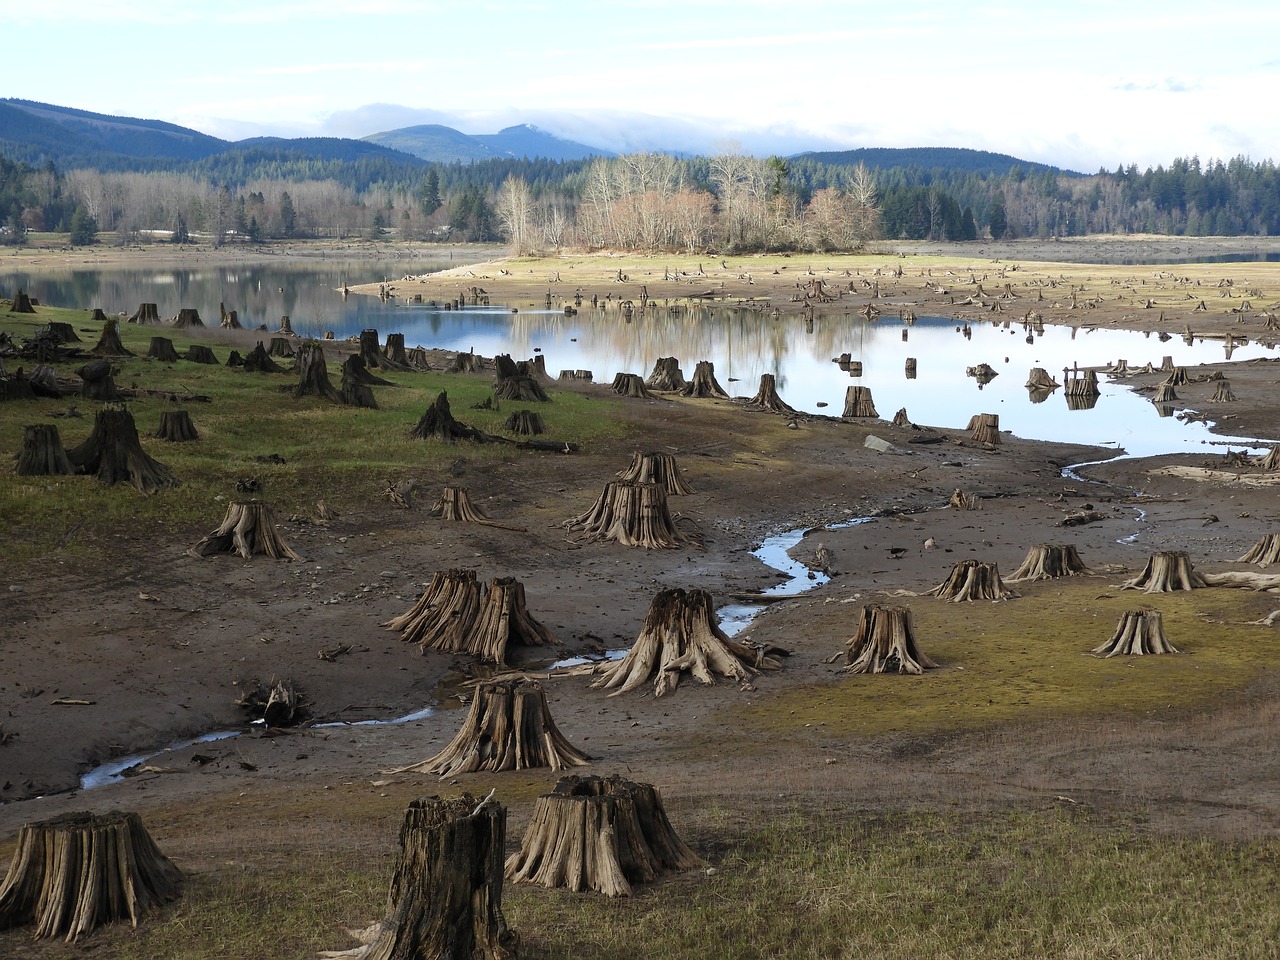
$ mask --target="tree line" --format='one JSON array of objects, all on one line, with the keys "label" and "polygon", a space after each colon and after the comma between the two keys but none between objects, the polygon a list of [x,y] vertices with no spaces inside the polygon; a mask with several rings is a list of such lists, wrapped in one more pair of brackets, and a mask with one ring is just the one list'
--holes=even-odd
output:
[{"label": "tree line", "polygon": [[34,233],[66,233],[73,243],[154,241],[244,243],[275,239],[396,235],[409,240],[506,241],[519,253],[565,247],[695,251],[854,250],[878,238],[963,241],[987,238],[1062,237],[1101,233],[1191,235],[1280,235],[1280,175],[1273,161],[1182,159],[1141,172],[1133,165],[1089,176],[1014,164],[1001,174],[971,169],[831,163],[810,158],[758,158],[730,149],[713,156],[687,158],[649,152],[577,161],[497,159],[468,163],[402,165],[382,158],[302,159],[294,152],[266,147],[203,159],[166,171],[36,168],[0,156],[0,243],[22,244]]}]

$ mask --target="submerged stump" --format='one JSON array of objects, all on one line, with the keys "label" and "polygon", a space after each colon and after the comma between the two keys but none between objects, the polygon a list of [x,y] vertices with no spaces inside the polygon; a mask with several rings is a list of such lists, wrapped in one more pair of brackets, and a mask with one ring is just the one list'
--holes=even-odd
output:
[{"label": "submerged stump", "polygon": [[1158,610],[1147,608],[1125,612],[1121,617],[1111,638],[1091,651],[1094,656],[1105,658],[1120,655],[1140,655],[1174,653],[1179,652],[1165,637],[1161,614]]},{"label": "submerged stump", "polygon": [[273,559],[302,560],[287,544],[277,531],[270,504],[257,500],[231,502],[228,506],[224,519],[219,527],[188,550],[189,555],[199,557],[220,553],[235,553],[247,561],[257,554]]},{"label": "submerged stump", "polygon": [[926,669],[936,668],[937,664],[921,652],[916,643],[910,609],[903,607],[887,607],[876,605],[867,605],[860,608],[857,617],[858,622],[854,635],[848,643],[845,655],[845,669],[856,674],[869,673],[874,674],[890,672],[919,675]]}]

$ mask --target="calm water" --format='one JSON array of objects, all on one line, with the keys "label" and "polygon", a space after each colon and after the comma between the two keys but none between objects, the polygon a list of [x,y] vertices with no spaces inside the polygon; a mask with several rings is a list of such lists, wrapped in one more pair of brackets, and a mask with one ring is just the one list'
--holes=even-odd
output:
[{"label": "calm water", "polygon": [[[1155,335],[1046,326],[1044,334],[984,323],[962,336],[954,320],[922,317],[910,328],[890,316],[871,323],[856,315],[815,320],[810,331],[799,317],[777,319],[727,308],[685,310],[678,316],[659,308],[628,324],[616,313],[584,311],[571,319],[556,311],[512,311],[504,306],[450,310],[338,293],[341,285],[429,272],[470,262],[457,252],[452,256],[356,263],[339,259],[215,267],[4,271],[0,260],[0,292],[21,287],[44,302],[131,313],[143,301],[156,302],[163,317],[193,305],[208,322],[217,322],[219,302],[237,311],[244,325],[266,324],[273,330],[287,313],[299,334],[321,336],[330,329],[341,339],[371,326],[381,333],[403,332],[407,344],[527,358],[541,351],[553,376],[561,369],[589,369],[605,383],[620,371],[648,375],[659,357],[676,356],[688,376],[698,360],[712,360],[719,380],[732,395],[753,395],[762,373],[774,373],[781,398],[799,410],[839,416],[849,384],[870,386],[879,415],[889,419],[902,406],[915,423],[962,429],[975,413],[997,413],[1002,428],[1024,437],[1108,445],[1138,456],[1204,447],[1217,439],[1202,425],[1186,424],[1160,413],[1146,398],[1104,378],[1095,408],[1070,411],[1061,389],[1035,404],[1024,387],[1031,367],[1045,367],[1061,384],[1064,365],[1099,366],[1124,357],[1134,368],[1172,355],[1174,363],[1190,367],[1227,358],[1222,341],[1159,340]],[[1234,361],[1275,355],[1271,348],[1252,343],[1233,349]],[[844,352],[863,364],[863,376],[852,378],[831,360]],[[964,371],[982,362],[1000,374],[984,387]],[[917,378],[908,380],[904,368],[908,357],[917,361]],[[1207,404],[1202,412],[1211,417],[1222,408]],[[477,261],[494,251],[470,252]]]}]

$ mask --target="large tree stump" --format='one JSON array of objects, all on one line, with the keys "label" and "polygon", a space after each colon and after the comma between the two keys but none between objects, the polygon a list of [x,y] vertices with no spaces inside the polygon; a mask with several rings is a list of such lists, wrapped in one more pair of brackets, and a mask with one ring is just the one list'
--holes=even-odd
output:
[{"label": "large tree stump", "polygon": [[1210,402],[1236,402],[1237,400],[1231,388],[1230,381],[1224,378],[1217,381],[1214,395],[1210,398]]},{"label": "large tree stump", "polygon": [[1027,381],[1025,387],[1030,390],[1050,390],[1057,389],[1060,385],[1043,367],[1032,367]]},{"label": "large tree stump", "polygon": [[550,713],[542,685],[536,680],[521,677],[484,681],[476,686],[468,716],[452,741],[438,755],[391,772],[396,773],[413,772],[438,774],[441,779],[479,771],[495,772],[521,769],[544,768],[558,770],[589,764],[590,758],[572,745],[559,730]]},{"label": "large tree stump", "polygon": [[368,328],[362,330],[359,336],[359,357],[367,368],[377,368],[383,365],[384,358],[380,344],[377,330]]},{"label": "large tree stump", "polygon": [[468,491],[465,487],[451,485],[444,488],[440,497],[431,508],[431,514],[447,521],[475,523],[525,533],[525,528],[504,525],[490,519],[471,502]]},{"label": "large tree stump", "polygon": [[16,473],[21,476],[43,476],[70,475],[73,470],[62,442],[56,425],[31,425],[24,428],[23,444],[17,460]]},{"label": "large tree stump", "polygon": [[729,395],[717,381],[714,372],[714,364],[709,361],[697,361],[693,376],[686,384],[682,391],[682,396],[697,398],[711,398],[728,399]]},{"label": "large tree stump", "polygon": [[571,775],[561,779],[552,792],[539,796],[519,851],[506,859],[506,878],[579,892],[590,889],[610,897],[631,895],[634,885],[651,882],[668,871],[689,870],[703,863],[672,829],[657,789],[649,784],[635,783],[617,776],[607,777]]},{"label": "large tree stump", "polygon": [[842,418],[877,418],[878,414],[874,405],[870,388],[865,386],[852,385],[846,388],[845,403]]},{"label": "large tree stump", "polygon": [[6,375],[0,372],[0,401],[9,401],[32,400],[36,399],[36,391],[30,378],[26,376],[22,368],[18,368],[12,375]]},{"label": "large tree stump", "polygon": [[182,872],[160,851],[136,813],[115,811],[100,815],[88,812],[68,813],[21,827],[16,850],[0,890],[0,929],[35,923],[35,939],[62,937],[68,942],[75,941],[104,924],[126,920],[135,928],[140,920],[181,895]]},{"label": "large tree stump", "polygon": [[1071,544],[1039,544],[1030,548],[1023,562],[1010,576],[1005,578],[1006,583],[1043,580],[1085,575],[1089,573],[1079,556],[1076,547]]},{"label": "large tree stump", "polygon": [[409,611],[384,623],[385,628],[399,632],[401,641],[418,644],[422,651],[433,650],[448,652],[460,652],[466,649],[469,632],[477,617],[480,604],[480,589],[474,569],[452,569],[447,571],[436,571],[419,599]]},{"label": "large tree stump", "polygon": [[1014,592],[1006,589],[1000,576],[997,564],[972,560],[965,560],[955,564],[949,578],[925,594],[953,602],[967,602],[977,600],[1003,600],[1018,596]]},{"label": "large tree stump", "polygon": [[313,396],[321,397],[336,403],[343,403],[342,397],[329,380],[323,349],[318,342],[311,341],[303,344],[299,350],[296,366],[298,373],[298,381],[292,390],[294,397]]},{"label": "large tree stump", "polygon": [[175,319],[174,324],[175,328],[203,327],[204,324],[196,308],[181,308]]},{"label": "large tree stump", "polygon": [[124,346],[119,335],[118,320],[112,316],[111,318],[104,318],[104,323],[100,337],[96,345],[87,352],[102,357],[122,357],[135,355]]},{"label": "large tree stump", "polygon": [[1160,384],[1152,398],[1152,402],[1157,404],[1164,403],[1169,403],[1179,399],[1173,385],[1167,381]]},{"label": "large tree stump", "polygon": [[584,369],[565,369],[560,371],[558,379],[561,382],[571,382],[575,381],[588,383],[593,381],[593,371]]},{"label": "large tree stump", "polygon": [[36,312],[29,296],[24,290],[18,290],[13,299],[11,307],[9,312],[14,313],[33,314]]},{"label": "large tree stump", "polygon": [[513,644],[527,646],[546,646],[559,644],[552,631],[527,612],[524,584],[514,578],[506,577],[493,579],[487,587],[468,642],[468,652],[487,662],[503,665],[508,645]]},{"label": "large tree stump", "polygon": [[778,648],[750,646],[727,636],[718,625],[710,594],[704,590],[687,590],[677,588],[660,591],[652,602],[636,641],[622,660],[594,666],[593,671],[600,674],[591,687],[612,690],[612,697],[638,688],[652,680],[654,696],[659,697],[675,691],[683,674],[689,673],[702,684],[714,684],[716,676],[746,684],[761,671],[779,669],[786,652]]},{"label": "large tree stump", "polygon": [[452,415],[446,392],[442,391],[427,408],[410,434],[420,439],[432,439],[450,443],[459,440],[467,440],[479,443],[487,442],[491,437],[479,430],[468,426],[454,419]]},{"label": "large tree stump", "polygon": [[238,310],[223,311],[220,321],[220,327],[224,329],[242,329],[243,327],[238,318]]},{"label": "large tree stump", "polygon": [[444,372],[451,373],[476,373],[481,372],[484,363],[483,358],[479,357],[472,351],[459,352]]},{"label": "large tree stump", "polygon": [[667,357],[657,359],[652,373],[646,381],[646,385],[649,389],[670,392],[683,391],[687,383],[680,368],[678,357]]},{"label": "large tree stump", "polygon": [[990,445],[999,445],[1001,441],[999,429],[999,418],[998,414],[981,413],[970,419],[969,429],[972,431],[971,440]]},{"label": "large tree stump", "polygon": [[68,460],[80,473],[91,474],[107,485],[123,482],[129,483],[144,493],[149,494],[166,487],[176,487],[180,483],[167,467],[152,458],[142,449],[133,417],[126,407],[108,404],[98,411],[91,435],[79,445],[67,451]]},{"label": "large tree stump", "polygon": [[41,335],[54,340],[59,343],[77,343],[81,340],[70,323],[49,321],[44,328],[40,331]]},{"label": "large tree stump", "polygon": [[691,495],[696,491],[682,479],[674,455],[657,452],[643,453],[635,450],[630,466],[616,474],[620,480],[639,483],[655,483],[661,486],[667,495]]},{"label": "large tree stump", "polygon": [[1262,468],[1262,470],[1269,472],[1274,472],[1280,470],[1280,446],[1274,446],[1265,455],[1255,458],[1252,463]]},{"label": "large tree stump", "polygon": [[505,423],[505,428],[518,435],[537,435],[545,432],[545,427],[541,415],[534,411],[524,409],[510,413]]},{"label": "large tree stump", "polygon": [[1266,535],[1254,544],[1246,554],[1239,558],[1236,562],[1253,563],[1263,567],[1272,563],[1280,562],[1280,534],[1271,533]]},{"label": "large tree stump", "polygon": [[425,370],[429,367],[425,363],[420,363],[410,357],[406,351],[403,333],[392,333],[387,336],[382,352],[379,365],[384,369],[409,371],[410,370]]},{"label": "large tree stump", "polygon": [[206,345],[194,344],[189,347],[184,359],[191,362],[208,365],[218,365],[219,362],[211,349]]},{"label": "large tree stump", "polygon": [[86,363],[75,371],[82,381],[80,393],[82,398],[96,401],[109,402],[120,400],[120,395],[114,380],[112,365],[108,359],[98,359]]},{"label": "large tree stump", "polygon": [[370,380],[385,384],[389,382],[369,374],[361,357],[356,354],[350,354],[343,363],[339,391],[341,402],[347,405],[377,410],[378,406],[370,385]]},{"label": "large tree stump", "polygon": [[270,373],[284,373],[289,372],[273,360],[261,341],[259,341],[254,348],[244,357],[243,368],[247,372]]},{"label": "large tree stump", "polygon": [[1139,655],[1173,653],[1179,652],[1165,637],[1161,613],[1157,610],[1149,608],[1124,612],[1111,639],[1090,651],[1094,656],[1105,658],[1120,655]]},{"label": "large tree stump", "polygon": [[165,362],[176,362],[180,359],[170,338],[159,336],[154,336],[150,338],[150,343],[146,358]]},{"label": "large tree stump", "polygon": [[132,316],[128,318],[128,322],[142,325],[151,324],[159,324],[161,321],[159,315],[157,303],[141,302],[139,307]]},{"label": "large tree stump", "polygon": [[1207,586],[1205,579],[1194,569],[1186,551],[1164,551],[1152,554],[1139,576],[1123,583],[1120,589],[1139,589],[1148,594],[1180,591],[1186,591]]},{"label": "large tree stump", "polygon": [[663,487],[655,483],[641,483],[620,480],[607,482],[596,502],[587,512],[562,524],[567,530],[581,530],[583,542],[617,542],[625,546],[637,546],[653,549],[677,547],[693,538],[678,530],[670,513]]},{"label": "large tree stump", "polygon": [[933,668],[938,665],[919,650],[915,640],[910,609],[903,607],[885,607],[877,605],[867,605],[859,608],[857,625],[854,635],[848,643],[845,658],[845,669],[857,674],[894,672],[902,674],[921,675],[925,669]]},{"label": "large tree stump", "polygon": [[369,960],[512,960],[518,955],[519,936],[508,928],[502,909],[506,809],[487,797],[478,803],[471,794],[452,799],[417,799],[408,806],[400,833],[400,850],[392,877],[386,918],[363,933],[364,947],[324,956]]},{"label": "large tree stump", "polygon": [[284,336],[296,336],[296,335],[291,326],[291,320],[289,315],[282,315],[279,328],[277,332]]},{"label": "large tree stump", "polygon": [[621,372],[615,375],[611,388],[615,394],[626,397],[644,399],[655,399],[649,391],[643,379],[638,374]]},{"label": "large tree stump", "polygon": [[1189,382],[1187,371],[1184,366],[1178,366],[1172,370],[1166,380],[1161,382],[1174,386],[1184,385]]},{"label": "large tree stump", "polygon": [[794,414],[798,412],[782,400],[776,390],[776,380],[774,374],[762,374],[757,394],[748,401],[748,405],[765,411],[787,414]]},{"label": "large tree stump", "polygon": [[495,398],[499,400],[508,400],[518,402],[550,402],[550,397],[534,377],[530,375],[518,373],[511,376],[496,380],[493,387]]},{"label": "large tree stump", "polygon": [[187,551],[190,556],[203,557],[218,553],[234,553],[247,560],[256,555],[264,555],[272,559],[302,560],[289,546],[278,533],[270,505],[260,500],[232,501],[220,526]]},{"label": "large tree stump", "polygon": [[160,422],[155,435],[161,439],[173,442],[188,442],[198,440],[199,436],[187,410],[162,411]]},{"label": "large tree stump", "polygon": [[294,357],[296,352],[292,341],[286,337],[280,336],[270,338],[270,342],[266,352],[268,356],[277,357]]}]

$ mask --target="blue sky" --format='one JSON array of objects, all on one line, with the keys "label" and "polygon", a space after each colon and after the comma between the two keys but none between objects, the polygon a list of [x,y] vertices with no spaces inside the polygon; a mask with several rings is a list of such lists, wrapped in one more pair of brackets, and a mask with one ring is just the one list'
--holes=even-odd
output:
[{"label": "blue sky", "polygon": [[1280,44],[1280,3],[1231,0],[1209,3],[1096,0],[949,3],[804,0],[624,0],[513,2],[491,0],[0,0],[10,51],[28,50],[28,68],[6,70],[0,94],[112,114],[166,120],[223,137],[328,135],[357,137],[416,123],[442,123],[476,134],[527,121],[571,139],[616,150],[665,147],[708,152],[734,142],[757,154],[857,147],[949,146],[991,150],[1089,173],[1135,163],[1142,169],[1180,157],[1280,159]]}]

